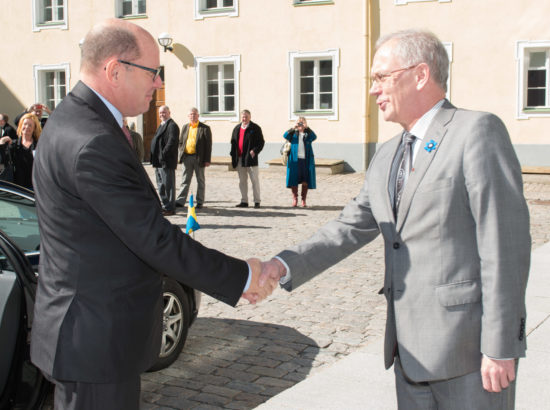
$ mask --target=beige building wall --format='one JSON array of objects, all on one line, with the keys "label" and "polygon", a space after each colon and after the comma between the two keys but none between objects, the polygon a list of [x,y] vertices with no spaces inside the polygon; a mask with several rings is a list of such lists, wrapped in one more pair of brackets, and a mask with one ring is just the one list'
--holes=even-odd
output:
[{"label": "beige building wall", "polygon": [[[459,107],[492,112],[499,116],[505,123],[523,165],[550,166],[550,111],[543,117],[518,118],[520,76],[517,57],[517,42],[522,40],[535,41],[541,40],[550,41],[550,25],[547,17],[550,12],[550,2],[543,0],[524,2],[493,0],[466,0],[409,2],[404,5],[396,5],[396,0],[379,0],[380,34],[408,28],[421,28],[431,30],[444,42],[452,43],[452,56],[450,80],[450,101]],[[379,139],[384,142],[400,130],[398,125],[388,124],[379,116]]]}]

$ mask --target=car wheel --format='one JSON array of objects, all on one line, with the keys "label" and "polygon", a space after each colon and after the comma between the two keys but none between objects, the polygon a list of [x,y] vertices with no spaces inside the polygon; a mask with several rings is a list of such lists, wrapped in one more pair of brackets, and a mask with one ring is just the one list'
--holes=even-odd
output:
[{"label": "car wheel", "polygon": [[177,359],[186,341],[190,320],[190,307],[188,296],[179,283],[171,278],[165,278],[163,286],[164,309],[163,314],[163,324],[161,349],[158,360],[148,371],[155,371],[160,370],[169,366]]}]

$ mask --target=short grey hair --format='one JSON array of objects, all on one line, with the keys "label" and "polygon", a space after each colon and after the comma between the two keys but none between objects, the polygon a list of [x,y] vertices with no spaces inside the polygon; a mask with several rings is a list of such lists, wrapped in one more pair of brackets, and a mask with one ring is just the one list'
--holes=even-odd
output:
[{"label": "short grey hair", "polygon": [[99,69],[106,59],[115,56],[121,59],[128,60],[133,60],[141,57],[141,52],[136,34],[129,29],[116,24],[101,24],[94,27],[86,36],[82,45],[81,62],[81,70],[88,72],[93,72]]},{"label": "short grey hair", "polygon": [[411,29],[388,34],[379,38],[376,44],[376,51],[385,44],[391,41],[396,41],[392,50],[395,57],[400,58],[405,66],[411,66],[422,63],[426,63],[429,67],[431,76],[438,85],[445,91],[447,91],[447,84],[449,64],[449,59],[445,48],[441,41],[432,33],[428,31]]}]

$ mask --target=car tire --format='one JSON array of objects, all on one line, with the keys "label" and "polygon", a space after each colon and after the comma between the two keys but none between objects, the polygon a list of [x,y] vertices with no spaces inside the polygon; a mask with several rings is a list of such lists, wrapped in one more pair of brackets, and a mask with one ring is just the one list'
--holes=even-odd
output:
[{"label": "car tire", "polygon": [[148,371],[155,371],[163,369],[171,365],[178,357],[186,341],[191,318],[189,298],[187,294],[179,283],[171,278],[165,277],[163,284],[163,295],[164,301],[163,324],[161,349],[158,361]]}]

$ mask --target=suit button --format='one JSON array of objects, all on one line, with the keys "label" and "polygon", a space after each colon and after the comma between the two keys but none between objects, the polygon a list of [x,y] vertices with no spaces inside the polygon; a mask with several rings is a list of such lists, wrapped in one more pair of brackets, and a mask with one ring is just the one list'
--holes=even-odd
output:
[{"label": "suit button", "polygon": [[394,249],[398,249],[400,248],[400,244],[398,242],[394,242],[396,243],[393,243],[393,247]]}]

